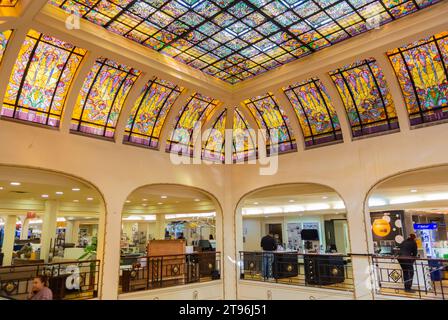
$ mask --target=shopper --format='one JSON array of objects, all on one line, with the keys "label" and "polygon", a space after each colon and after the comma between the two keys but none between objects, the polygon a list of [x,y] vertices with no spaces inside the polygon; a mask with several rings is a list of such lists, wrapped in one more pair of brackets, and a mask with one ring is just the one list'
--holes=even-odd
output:
[{"label": "shopper", "polygon": [[410,234],[409,238],[402,242],[399,247],[400,248],[398,261],[399,261],[402,271],[405,291],[410,292],[415,292],[412,289],[412,285],[414,274],[414,267],[415,259],[417,256],[417,244],[415,240],[416,236],[415,234]]},{"label": "shopper", "polygon": [[29,295],[28,299],[31,300],[53,300],[53,295],[51,289],[47,287],[47,277],[41,275],[34,278],[32,284],[32,289]]},{"label": "shopper", "polygon": [[214,238],[212,234],[209,235],[209,240],[214,240]]},{"label": "shopper", "polygon": [[267,234],[269,235],[264,236],[261,240],[261,244],[260,244],[263,250],[262,255],[262,272],[264,279],[272,280],[272,266],[274,258],[274,256],[272,252],[276,250],[277,247],[276,242],[274,238],[272,233]]},{"label": "shopper", "polygon": [[178,237],[177,239],[181,240],[185,240],[185,238],[183,232],[181,232]]}]

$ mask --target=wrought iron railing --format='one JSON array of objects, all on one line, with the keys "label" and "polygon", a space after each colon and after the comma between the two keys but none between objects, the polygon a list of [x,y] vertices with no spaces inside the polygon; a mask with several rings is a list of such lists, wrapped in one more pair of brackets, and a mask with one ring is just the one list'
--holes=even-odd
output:
[{"label": "wrought iron railing", "polygon": [[374,272],[375,282],[375,290],[377,294],[394,295],[411,298],[444,300],[448,299],[448,259],[429,259],[410,257],[403,257],[383,256],[371,255]]},{"label": "wrought iron railing", "polygon": [[350,255],[332,254],[303,254],[295,252],[256,252],[240,251],[240,279],[267,282],[303,286],[321,287],[346,291],[353,291],[353,275]]},{"label": "wrought iron railing", "polygon": [[127,268],[122,268],[120,278],[121,293],[133,292],[143,290],[148,290],[194,283],[211,281],[220,279],[220,252],[211,251],[198,253],[177,255],[171,255],[144,257],[139,259],[138,262]]},{"label": "wrought iron railing", "polygon": [[58,263],[15,265],[0,267],[0,296],[8,299],[27,300],[32,287],[32,282],[35,277],[41,275],[47,276],[48,282],[48,286],[52,291],[54,300],[64,300],[87,299],[97,298],[98,294],[100,265],[100,260],[85,260],[81,261],[75,261]]}]

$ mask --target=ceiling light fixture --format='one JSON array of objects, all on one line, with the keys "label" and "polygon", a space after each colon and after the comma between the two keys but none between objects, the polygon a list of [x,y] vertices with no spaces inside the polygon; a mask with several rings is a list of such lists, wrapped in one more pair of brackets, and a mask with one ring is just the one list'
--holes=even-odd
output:
[{"label": "ceiling light fixture", "polygon": [[79,202],[79,200],[73,200],[73,202]]},{"label": "ceiling light fixture", "polygon": [[161,197],[162,199],[166,199],[168,197],[166,195],[162,195]]},{"label": "ceiling light fixture", "polygon": [[411,193],[415,193],[419,190],[415,189],[411,189],[410,191]]},{"label": "ceiling light fixture", "polygon": [[202,201],[201,200],[197,198],[193,200],[195,201],[196,202]]},{"label": "ceiling light fixture", "polygon": [[41,197],[43,198],[47,198],[50,196],[47,194],[42,194]]},{"label": "ceiling light fixture", "polygon": [[61,195],[65,194],[61,191],[58,191],[54,193],[57,195]]},{"label": "ceiling light fixture", "polygon": [[72,191],[80,191],[80,188],[72,188]]},{"label": "ceiling light fixture", "polygon": [[291,203],[295,202],[295,200],[292,200],[292,199],[288,201]]},{"label": "ceiling light fixture", "polygon": [[128,203],[132,202],[129,200],[124,201],[127,203]]},{"label": "ceiling light fixture", "polygon": [[92,197],[89,197],[85,200],[90,201],[94,200],[93,199]]},{"label": "ceiling light fixture", "polygon": [[11,182],[10,185],[15,186],[19,186],[22,184],[19,182]]}]

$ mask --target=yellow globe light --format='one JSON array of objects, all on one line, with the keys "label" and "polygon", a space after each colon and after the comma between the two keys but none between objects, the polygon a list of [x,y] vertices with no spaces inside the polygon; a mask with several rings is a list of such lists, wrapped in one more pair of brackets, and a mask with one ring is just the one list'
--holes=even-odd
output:
[{"label": "yellow globe light", "polygon": [[376,236],[383,237],[387,236],[390,233],[391,229],[389,222],[383,219],[375,219],[372,225],[372,228],[373,232]]}]

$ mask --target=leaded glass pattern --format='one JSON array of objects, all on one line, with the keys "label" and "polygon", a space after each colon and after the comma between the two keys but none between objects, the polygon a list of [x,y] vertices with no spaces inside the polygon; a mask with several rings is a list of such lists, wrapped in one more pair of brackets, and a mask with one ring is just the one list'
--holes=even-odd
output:
[{"label": "leaded glass pattern", "polygon": [[30,29],[22,46],[12,71],[5,95],[1,113],[2,117],[7,117],[41,124],[53,127],[59,127],[61,117],[68,92],[77,70],[84,56],[86,51],[71,44]]},{"label": "leaded glass pattern", "polygon": [[219,103],[219,101],[195,92],[180,112],[175,122],[174,131],[170,135],[170,139],[168,139],[165,151],[192,156],[194,151],[193,140],[194,129],[202,131],[201,127],[208,119],[212,111],[216,108]]},{"label": "leaded glass pattern", "polygon": [[351,128],[353,137],[358,137],[366,135],[394,130],[398,130],[399,126],[397,116],[392,98],[382,71],[374,59],[367,59],[336,70],[330,73],[333,80],[343,101]]},{"label": "leaded glass pattern", "polygon": [[389,51],[388,55],[399,81],[406,105],[412,126],[424,123],[448,119],[448,74],[447,70],[448,62],[448,32],[444,32],[426,39]]},{"label": "leaded glass pattern", "polygon": [[237,83],[362,33],[417,11],[441,0],[232,0],[59,0],[51,0],[50,3],[70,13],[74,12],[84,18],[111,31],[171,57],[213,76],[233,84]]},{"label": "leaded glass pattern", "polygon": [[15,7],[18,2],[18,0],[0,0],[0,7]]},{"label": "leaded glass pattern", "polygon": [[147,146],[151,148],[157,149],[159,144],[160,134],[168,114],[172,106],[180,95],[183,89],[168,81],[156,78],[154,78],[147,83],[143,89],[132,110],[126,126],[123,142]]},{"label": "leaded glass pattern", "polygon": [[219,162],[224,163],[225,159],[225,135],[226,123],[227,111],[225,108],[221,113],[216,120],[213,125],[210,129],[204,143],[203,150],[203,159],[215,162]]},{"label": "leaded glass pattern", "polygon": [[0,32],[0,63],[1,63],[5,51],[9,42],[10,37],[12,33],[12,30],[5,30],[7,31]]},{"label": "leaded glass pattern", "polygon": [[[267,94],[249,99],[248,99],[243,102],[257,122],[259,128],[265,129],[267,134],[266,139],[266,143],[268,154],[270,154],[273,148],[280,153],[288,152],[297,149],[295,140],[288,126],[288,120],[282,109],[280,107],[272,93],[267,93]],[[277,130],[277,136],[275,137],[271,135],[271,129]],[[271,145],[271,141],[278,141],[275,145]]]},{"label": "leaded glass pattern", "polygon": [[255,159],[257,155],[256,142],[256,134],[255,128],[251,128],[248,123],[246,119],[239,109],[235,108],[233,120],[233,161],[238,162],[245,161],[251,159]]},{"label": "leaded glass pattern", "polygon": [[305,147],[309,147],[333,142],[342,141],[342,133],[338,117],[325,87],[319,79],[314,78],[291,85],[283,89],[294,109],[300,123],[305,142]]},{"label": "leaded glass pattern", "polygon": [[72,116],[71,127],[71,132],[79,132],[97,136],[102,136],[108,138],[113,138],[117,122],[122,108],[128,94],[133,85],[140,74],[140,71],[122,64],[119,64],[109,59],[103,58],[98,58],[86,78],[78,97]]}]

